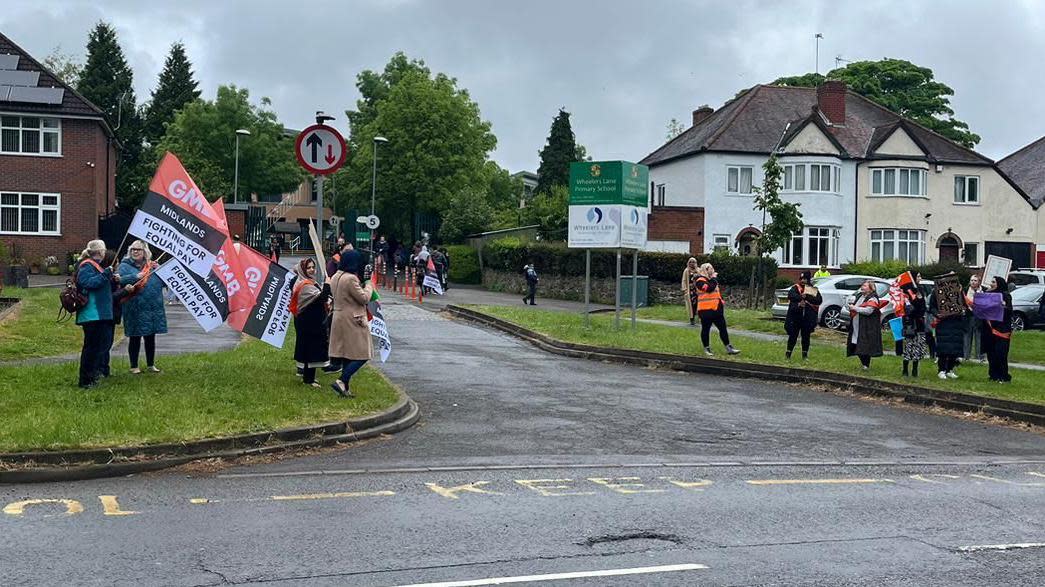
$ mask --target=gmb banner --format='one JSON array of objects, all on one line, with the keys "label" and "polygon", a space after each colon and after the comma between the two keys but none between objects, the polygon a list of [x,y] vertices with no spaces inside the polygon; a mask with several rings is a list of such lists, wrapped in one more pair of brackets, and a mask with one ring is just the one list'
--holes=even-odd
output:
[{"label": "gmb banner", "polygon": [[288,307],[295,277],[285,268],[271,261],[255,250],[241,243],[234,244],[249,287],[254,295],[254,302],[250,310],[234,313],[229,316],[229,325],[239,331],[259,339],[278,348],[282,348],[291,315]]},{"label": "gmb banner", "polygon": [[225,285],[213,271],[204,279],[188,269],[176,259],[170,259],[155,271],[183,304],[206,333],[223,324],[229,312],[227,291]]},{"label": "gmb banner", "polygon": [[375,300],[368,304],[368,309],[371,315],[370,326],[370,331],[373,338],[382,363],[386,362],[391,352],[391,343],[387,328],[387,324],[384,318],[382,308],[380,302]]}]

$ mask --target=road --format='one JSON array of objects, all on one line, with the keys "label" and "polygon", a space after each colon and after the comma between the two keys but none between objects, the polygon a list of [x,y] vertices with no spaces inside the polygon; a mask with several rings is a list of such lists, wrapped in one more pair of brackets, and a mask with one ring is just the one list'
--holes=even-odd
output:
[{"label": "road", "polygon": [[168,472],[136,477],[50,485],[0,486],[0,584],[217,585],[222,583],[361,586],[526,584],[545,585],[1039,585],[1045,568],[1045,437],[1039,433],[899,407],[797,386],[685,374],[557,357],[510,338],[390,300],[388,311],[394,358],[382,368],[423,406],[422,423],[399,435],[339,451],[205,473]]}]

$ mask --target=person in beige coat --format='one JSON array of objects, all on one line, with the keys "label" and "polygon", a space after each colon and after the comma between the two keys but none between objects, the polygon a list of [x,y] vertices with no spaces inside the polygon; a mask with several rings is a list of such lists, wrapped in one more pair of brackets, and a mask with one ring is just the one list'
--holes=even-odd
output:
[{"label": "person in beige coat", "polygon": [[355,251],[349,251],[342,254],[337,271],[329,280],[333,304],[329,348],[329,358],[340,359],[343,366],[340,378],[332,383],[332,387],[336,393],[342,397],[351,397],[350,379],[372,356],[373,349],[369,322],[367,318],[367,305],[374,291],[373,283],[368,281],[364,288],[361,284],[361,277],[364,262],[361,254]]},{"label": "person in beige coat", "polygon": [[683,273],[681,287],[685,303],[687,307],[689,317],[690,325],[695,327],[696,305],[697,291],[695,285],[695,281],[699,274],[699,267],[696,259],[692,257],[688,260],[686,268]]}]

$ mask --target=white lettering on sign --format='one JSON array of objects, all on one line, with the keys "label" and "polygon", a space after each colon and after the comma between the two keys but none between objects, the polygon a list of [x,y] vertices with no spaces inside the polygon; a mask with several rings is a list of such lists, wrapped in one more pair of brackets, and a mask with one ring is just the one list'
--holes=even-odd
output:
[{"label": "white lettering on sign", "polygon": [[183,180],[177,179],[171,182],[168,187],[168,194],[175,199],[183,202],[191,208],[209,218],[214,218],[209,205],[204,196],[195,189],[190,187]]}]

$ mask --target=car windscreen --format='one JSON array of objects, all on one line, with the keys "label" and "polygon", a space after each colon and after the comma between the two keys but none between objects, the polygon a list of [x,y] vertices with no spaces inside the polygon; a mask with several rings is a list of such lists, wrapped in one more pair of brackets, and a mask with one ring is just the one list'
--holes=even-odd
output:
[{"label": "car windscreen", "polygon": [[1016,289],[1011,294],[1014,301],[1023,302],[1038,302],[1041,298],[1043,292],[1045,288],[1039,287],[1032,287],[1029,286]]}]

